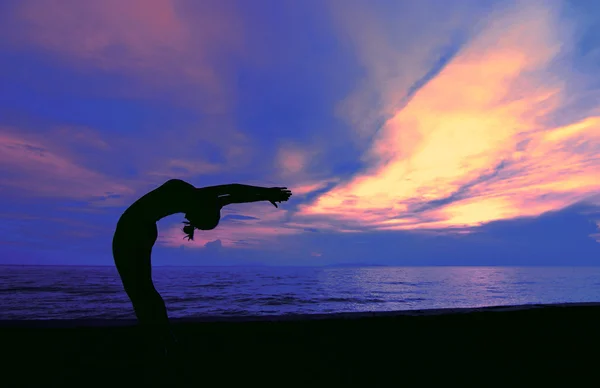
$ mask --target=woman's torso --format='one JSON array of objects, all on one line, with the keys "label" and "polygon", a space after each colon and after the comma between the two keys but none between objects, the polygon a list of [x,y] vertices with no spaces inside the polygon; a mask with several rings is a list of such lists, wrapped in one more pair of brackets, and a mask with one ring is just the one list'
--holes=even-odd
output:
[{"label": "woman's torso", "polygon": [[113,244],[142,246],[153,245],[158,237],[157,221],[165,217],[174,214],[184,212],[182,201],[178,200],[176,187],[172,184],[164,184],[158,188],[144,195],[127,208],[120,218],[117,224],[114,237]]}]

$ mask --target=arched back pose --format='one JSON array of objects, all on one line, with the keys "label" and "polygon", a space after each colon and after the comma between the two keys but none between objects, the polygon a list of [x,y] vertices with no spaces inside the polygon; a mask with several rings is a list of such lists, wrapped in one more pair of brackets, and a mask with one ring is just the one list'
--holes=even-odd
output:
[{"label": "arched back pose", "polygon": [[141,197],[124,212],[117,223],[112,246],[114,260],[126,292],[132,303],[139,324],[144,327],[161,328],[168,328],[168,317],[164,301],[153,285],[151,273],[151,252],[158,235],[156,222],[164,217],[177,213],[184,213],[187,221],[182,229],[188,239],[193,239],[195,229],[206,230],[214,229],[219,224],[221,208],[229,204],[263,201],[269,201],[277,208],[277,202],[287,201],[291,195],[291,191],[284,187],[274,187],[268,188],[237,184],[214,186],[198,188],[180,179],[171,179],[159,187]]}]

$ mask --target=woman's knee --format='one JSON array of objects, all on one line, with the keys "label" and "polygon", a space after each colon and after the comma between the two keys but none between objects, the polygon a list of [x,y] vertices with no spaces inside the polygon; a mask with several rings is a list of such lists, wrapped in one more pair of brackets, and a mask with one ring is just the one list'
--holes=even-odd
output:
[{"label": "woman's knee", "polygon": [[157,324],[164,323],[168,320],[166,308],[164,301],[158,292],[154,289],[143,292],[134,294],[130,297],[134,310],[139,322],[143,324],[150,324],[155,323]]}]

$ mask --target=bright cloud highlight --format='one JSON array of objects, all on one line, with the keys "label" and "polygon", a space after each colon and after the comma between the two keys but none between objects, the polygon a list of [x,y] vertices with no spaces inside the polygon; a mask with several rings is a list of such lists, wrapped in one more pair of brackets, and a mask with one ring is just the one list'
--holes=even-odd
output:
[{"label": "bright cloud highlight", "polygon": [[587,198],[600,190],[600,117],[591,116],[568,125],[555,127],[544,123],[543,118],[562,105],[564,82],[549,70],[561,53],[562,42],[556,16],[551,10],[538,4],[515,10],[495,19],[432,79],[413,95],[408,103],[391,117],[376,135],[365,157],[371,166],[369,170],[317,198],[313,203],[302,206],[298,216],[307,219],[331,220],[331,229],[405,229],[473,227],[492,221],[528,216],[537,216],[548,211],[560,209]]}]

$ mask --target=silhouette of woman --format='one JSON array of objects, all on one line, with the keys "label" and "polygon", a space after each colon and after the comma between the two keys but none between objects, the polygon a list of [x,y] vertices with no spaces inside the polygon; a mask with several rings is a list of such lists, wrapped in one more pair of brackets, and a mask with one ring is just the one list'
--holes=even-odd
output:
[{"label": "silhouette of woman", "polygon": [[[168,328],[168,316],[164,301],[153,285],[151,273],[151,253],[158,236],[156,221],[176,213],[184,213],[187,221],[182,229],[189,241],[193,239],[195,229],[206,230],[214,229],[220,221],[220,211],[223,206],[234,203],[244,203],[262,201],[270,201],[276,208],[278,202],[287,201],[291,195],[291,191],[284,187],[274,187],[268,188],[237,184],[222,185],[198,188],[180,179],[171,179],[159,187],[143,196],[132,204],[122,215],[117,223],[112,246],[114,260],[125,290],[132,303],[139,325],[150,330],[154,339],[162,340],[163,345],[175,339]],[[158,334],[162,338],[155,338]]]}]

